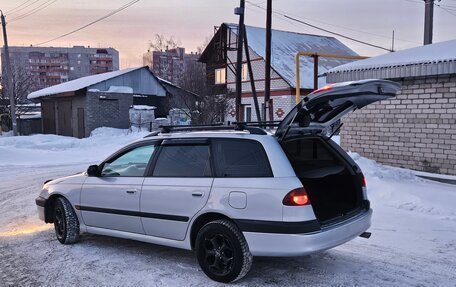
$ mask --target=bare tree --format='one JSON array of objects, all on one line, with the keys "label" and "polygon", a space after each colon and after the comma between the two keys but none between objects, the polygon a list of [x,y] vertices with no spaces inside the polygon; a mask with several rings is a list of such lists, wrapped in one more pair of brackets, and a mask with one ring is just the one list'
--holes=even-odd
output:
[{"label": "bare tree", "polygon": [[172,36],[167,37],[162,34],[155,34],[154,41],[150,40],[149,43],[149,50],[160,51],[165,51],[167,50],[176,48],[180,46],[181,44],[180,40],[176,40],[174,35],[170,35]]},{"label": "bare tree", "polygon": [[203,43],[199,46],[197,48],[197,54],[202,54],[202,53],[209,44],[213,36],[211,35],[207,36],[206,36]]},{"label": "bare tree", "polygon": [[[206,72],[205,64],[197,61],[199,54],[194,57],[185,62],[185,67],[183,76],[179,84],[181,88],[182,88],[196,94],[195,98],[188,97],[182,101],[183,105],[188,112],[188,115],[191,119],[193,124],[208,124],[220,122],[223,122],[228,111],[232,109],[232,100],[235,94],[228,90],[225,94],[215,94],[211,87],[207,85]],[[175,103],[171,102],[172,106]]]},{"label": "bare tree", "polygon": [[16,113],[19,117],[24,114],[29,113],[33,108],[33,103],[27,99],[28,94],[32,91],[33,85],[33,79],[31,74],[26,70],[22,67],[15,65],[13,68],[13,78],[14,92],[16,103]]},{"label": "bare tree", "polygon": [[[16,109],[16,115],[18,118],[33,111],[36,107],[32,102],[27,99],[27,95],[32,91],[33,85],[33,79],[31,74],[26,70],[18,65],[12,65],[13,87],[13,94],[15,99]],[[0,94],[0,100],[7,104],[9,99],[6,86],[2,84],[2,88]],[[10,120],[10,110],[5,106],[3,113],[8,114],[9,122]],[[10,126],[10,123],[7,125]]]}]

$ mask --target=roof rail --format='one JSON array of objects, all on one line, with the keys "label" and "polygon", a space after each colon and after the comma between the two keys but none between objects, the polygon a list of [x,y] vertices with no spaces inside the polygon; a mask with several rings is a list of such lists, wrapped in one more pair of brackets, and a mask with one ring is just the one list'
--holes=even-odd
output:
[{"label": "roof rail", "polygon": [[156,136],[161,132],[159,131],[154,131],[150,133],[143,137],[144,138],[146,138]]},{"label": "roof rail", "polygon": [[[238,122],[240,123],[234,123],[230,125],[223,125],[223,123],[210,124],[202,125],[165,125],[159,127],[161,133],[168,133],[182,131],[209,131],[224,130],[247,131],[251,133],[249,134],[265,135],[267,134],[264,130],[258,127],[253,127],[248,125],[244,123]],[[158,131],[146,136],[147,137],[158,135]]]},{"label": "roof rail", "polygon": [[204,124],[184,125],[165,125],[159,126],[161,133],[169,133],[172,131],[193,130],[216,130],[222,128],[222,129],[226,129],[227,128],[223,128],[223,123],[216,123],[212,124]]},{"label": "roof rail", "polygon": [[270,126],[268,127],[276,126],[280,126],[278,125],[282,122],[280,121],[255,121],[251,122],[235,122],[231,123],[237,125],[239,124],[242,124],[246,126],[259,127],[263,127]]}]

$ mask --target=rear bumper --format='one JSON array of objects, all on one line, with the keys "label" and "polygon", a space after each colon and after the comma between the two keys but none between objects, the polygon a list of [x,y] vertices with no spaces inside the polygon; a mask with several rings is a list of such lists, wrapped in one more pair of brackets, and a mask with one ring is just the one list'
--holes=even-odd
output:
[{"label": "rear bumper", "polygon": [[371,209],[363,213],[346,221],[324,229],[320,231],[311,233],[291,234],[268,233],[252,232],[243,232],[253,256],[301,256],[332,248],[347,242],[355,238],[368,229],[371,224],[372,211]]},{"label": "rear bumper", "polygon": [[45,221],[45,209],[46,199],[40,196],[35,199],[35,200],[37,207],[38,215],[40,220]]}]

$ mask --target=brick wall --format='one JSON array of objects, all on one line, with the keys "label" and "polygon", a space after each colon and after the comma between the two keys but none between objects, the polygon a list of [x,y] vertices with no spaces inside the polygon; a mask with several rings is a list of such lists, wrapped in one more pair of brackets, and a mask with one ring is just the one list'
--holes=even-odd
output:
[{"label": "brick wall", "polygon": [[383,101],[370,105],[347,116],[343,119],[344,125],[341,131],[341,144],[346,150],[350,150],[385,164],[422,171],[456,175],[456,75],[442,76],[411,78],[396,81],[402,84],[402,90],[395,99]]},{"label": "brick wall", "polygon": [[87,108],[85,118],[86,116],[86,136],[90,135],[91,131],[99,127],[109,127],[125,129],[129,127],[129,108],[133,103],[133,95],[131,94],[112,93],[100,92],[87,92]]}]

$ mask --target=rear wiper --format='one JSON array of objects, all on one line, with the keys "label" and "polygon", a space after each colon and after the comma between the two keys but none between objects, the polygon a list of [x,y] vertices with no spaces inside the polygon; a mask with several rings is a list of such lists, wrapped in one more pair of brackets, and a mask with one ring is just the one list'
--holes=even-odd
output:
[{"label": "rear wiper", "polygon": [[340,129],[343,125],[342,121],[340,124],[332,133],[328,138],[327,141],[329,141]]}]

